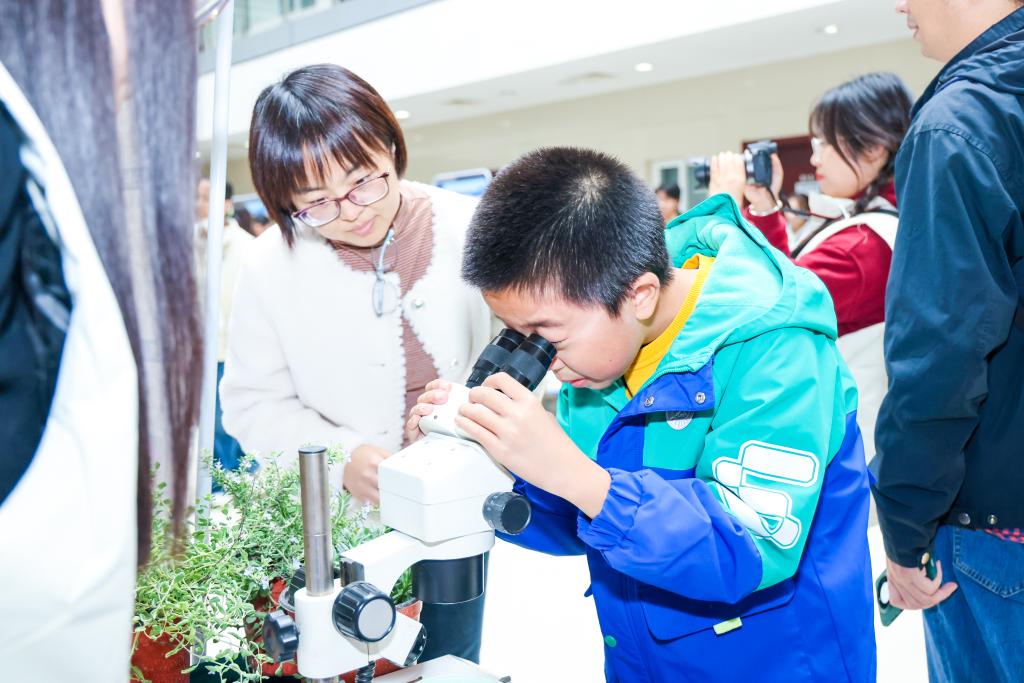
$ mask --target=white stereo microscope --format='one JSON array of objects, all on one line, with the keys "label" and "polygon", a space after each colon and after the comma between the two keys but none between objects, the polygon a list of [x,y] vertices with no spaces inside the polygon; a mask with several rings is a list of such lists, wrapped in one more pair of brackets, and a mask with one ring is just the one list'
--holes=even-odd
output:
[{"label": "white stereo microscope", "polygon": [[404,571],[412,567],[413,595],[427,603],[458,603],[479,597],[484,591],[484,556],[494,544],[494,530],[516,535],[528,526],[531,512],[529,501],[511,490],[515,478],[454,424],[459,407],[468,401],[469,388],[480,385],[489,375],[504,371],[531,390],[540,384],[556,353],[552,345],[537,334],[527,337],[506,328],[482,351],[465,385],[452,385],[448,401],[419,423],[424,437],[382,462],[379,472],[381,522],[393,531],[342,553],[339,570],[335,572],[331,537],[326,452],[324,447],[299,448],[305,555],[305,585],[293,593],[294,621],[282,610],[268,615],[264,625],[265,647],[278,663],[297,657],[297,670],[306,680],[321,683],[336,681],[339,674],[358,669],[357,683],[372,681],[376,659],[385,658],[400,666],[415,665],[429,637],[419,622],[397,612],[389,593]]}]

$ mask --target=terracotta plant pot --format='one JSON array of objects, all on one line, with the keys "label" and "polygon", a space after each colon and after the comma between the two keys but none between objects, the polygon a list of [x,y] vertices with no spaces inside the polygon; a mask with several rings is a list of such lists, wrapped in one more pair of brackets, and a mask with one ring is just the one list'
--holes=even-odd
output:
[{"label": "terracotta plant pot", "polygon": [[[153,683],[188,683],[189,675],[181,672],[190,667],[190,653],[186,647],[168,658],[167,654],[176,647],[176,643],[166,633],[153,640],[145,633],[138,633],[135,649],[132,654],[131,663],[141,671],[145,678]],[[130,683],[140,683],[138,679],[133,677]]]},{"label": "terracotta plant pot", "polygon": [[[268,613],[280,608],[279,602],[281,594],[287,585],[286,580],[278,578],[271,582],[270,597],[261,596],[253,600],[253,605],[259,611]],[[282,664],[272,663],[265,663],[262,667],[262,673],[266,676],[298,676],[297,659]],[[418,621],[422,608],[422,602],[418,600],[411,600],[398,606],[398,611],[408,617]],[[401,668],[386,660],[377,660],[376,665],[376,676],[381,676],[396,671]],[[247,632],[251,640],[258,645],[262,644],[262,621],[247,627]],[[346,683],[354,683],[355,671],[343,675],[342,680]],[[294,613],[286,610],[288,614],[294,618]]]}]

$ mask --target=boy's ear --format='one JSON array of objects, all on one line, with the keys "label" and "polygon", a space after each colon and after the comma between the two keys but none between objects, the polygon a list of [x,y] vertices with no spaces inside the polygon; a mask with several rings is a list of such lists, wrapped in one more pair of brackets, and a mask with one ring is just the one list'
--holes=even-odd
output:
[{"label": "boy's ear", "polygon": [[638,320],[645,320],[653,316],[661,293],[661,283],[657,276],[650,272],[645,272],[636,279],[633,283],[628,296],[633,305],[634,314]]}]

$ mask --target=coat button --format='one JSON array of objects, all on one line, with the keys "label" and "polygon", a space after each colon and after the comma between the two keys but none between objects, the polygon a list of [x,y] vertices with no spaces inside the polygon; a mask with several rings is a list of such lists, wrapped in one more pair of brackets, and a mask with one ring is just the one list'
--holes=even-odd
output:
[{"label": "coat button", "polygon": [[457,358],[452,358],[450,361],[450,368],[454,368],[458,367],[459,362]]},{"label": "coat button", "polygon": [[612,635],[607,635],[604,639],[605,644],[610,648],[616,647],[617,643],[616,639]]},{"label": "coat button", "polygon": [[646,398],[642,404],[646,407],[651,407],[655,402],[655,397],[652,395]]},{"label": "coat button", "polygon": [[424,300],[420,298],[416,298],[413,302],[413,307],[417,309],[421,309],[425,304]]},{"label": "coat button", "polygon": [[994,515],[990,515],[987,520],[989,525],[992,526],[996,525],[998,522],[998,518]]},{"label": "coat button", "polygon": [[703,392],[697,392],[695,396],[695,400],[698,405],[703,405],[706,400],[706,394]]},{"label": "coat button", "polygon": [[958,515],[958,522],[962,525],[966,526],[970,525],[971,521],[970,514],[963,512]]}]

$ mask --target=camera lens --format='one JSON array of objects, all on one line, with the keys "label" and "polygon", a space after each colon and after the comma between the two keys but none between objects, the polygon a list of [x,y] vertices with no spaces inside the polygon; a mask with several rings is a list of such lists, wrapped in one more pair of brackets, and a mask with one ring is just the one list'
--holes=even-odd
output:
[{"label": "camera lens", "polygon": [[489,376],[498,372],[509,359],[511,355],[527,337],[518,332],[507,328],[501,331],[485,348],[481,353],[473,367],[468,379],[465,384],[469,388],[480,386]]},{"label": "camera lens", "polygon": [[506,364],[502,367],[502,371],[508,373],[511,377],[531,391],[535,389],[543,379],[556,354],[555,349],[552,344],[538,334],[532,334],[514,351]]}]

